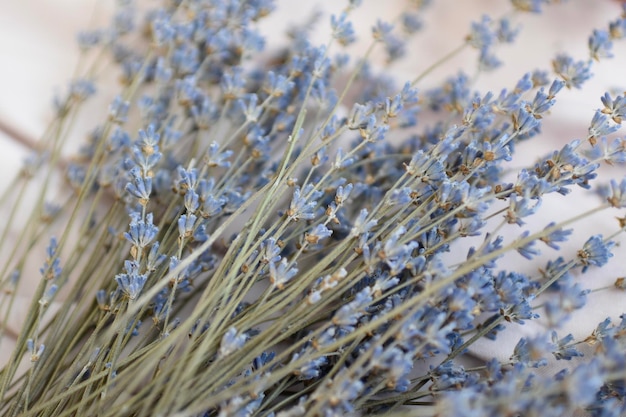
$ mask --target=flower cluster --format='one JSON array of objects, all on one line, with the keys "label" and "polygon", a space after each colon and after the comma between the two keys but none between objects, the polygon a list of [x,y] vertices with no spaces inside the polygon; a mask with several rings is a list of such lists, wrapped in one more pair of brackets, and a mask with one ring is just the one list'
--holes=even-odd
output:
[{"label": "flower cluster", "polygon": [[[590,33],[587,58],[578,60],[564,53],[554,57],[550,70],[531,70],[499,94],[475,90],[475,77],[502,65],[495,53],[500,45],[514,42],[520,29],[514,19],[557,1],[511,1],[512,14],[498,20],[486,16],[469,25],[467,35],[448,59],[465,48],[477,50],[477,74],[458,73],[438,85],[423,84],[425,73],[410,81],[394,80],[371,64],[372,51],[383,48],[389,64],[407,53],[406,43],[422,29],[429,1],[411,1],[394,25],[380,20],[372,26],[369,49],[353,63],[343,50],[360,36],[351,22],[361,1],[350,1],[341,14],[329,17],[327,46],[311,44],[307,27],[290,30],[291,42],[279,51],[267,50],[258,23],[275,9],[272,0],[163,1],[147,10],[122,0],[110,26],[79,34],[82,54],[120,76],[119,92],[77,156],[64,165],[57,146],[60,137],[52,136],[46,154],[39,155],[50,167],[65,166],[69,201],[25,232],[29,243],[57,226],[62,238],[50,241],[38,291],[39,309],[26,320],[20,345],[0,375],[0,410],[11,415],[328,416],[394,414],[400,406],[421,407],[439,416],[562,415],[582,409],[596,416],[618,416],[626,410],[626,322],[604,321],[583,340],[560,335],[563,324],[593,295],[572,277],[607,264],[617,248],[614,236],[592,235],[574,252],[563,251],[532,276],[501,260],[505,254],[518,252],[518,263],[539,258],[543,244],[554,251],[573,234],[566,226],[599,211],[626,208],[626,180],[612,180],[594,210],[533,229],[527,225],[547,197],[566,199],[573,188],[591,189],[601,164],[618,165],[626,162],[625,140],[614,137],[626,113],[626,99],[605,93],[590,120],[586,140],[574,140],[520,168],[516,145],[536,138],[564,90],[581,87],[591,76],[593,66],[612,57],[614,44],[626,36],[626,16]],[[540,320],[550,330],[520,339],[505,361],[489,358],[470,370],[467,354],[480,338],[497,339],[504,330]],[[60,136],[96,90],[95,70],[72,82],[68,96],[57,100],[53,132]],[[0,275],[0,289],[15,284],[29,252],[29,246]],[[70,295],[44,326],[43,315],[61,287]],[[538,374],[537,369],[559,360],[577,362],[571,370]],[[30,354],[31,368],[24,378],[18,375],[19,357]],[[18,178],[27,185],[39,169],[31,163]],[[595,347],[592,357],[584,357],[580,344]],[[610,291],[624,289],[621,277]],[[469,250],[460,255],[459,248],[468,241]],[[44,198],[33,213],[43,213]],[[60,253],[69,255],[62,269]]]}]

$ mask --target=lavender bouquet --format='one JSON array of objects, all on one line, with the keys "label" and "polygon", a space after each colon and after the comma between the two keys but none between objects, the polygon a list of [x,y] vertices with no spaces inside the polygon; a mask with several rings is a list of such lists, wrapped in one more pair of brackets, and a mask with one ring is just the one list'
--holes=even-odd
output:
[{"label": "lavender bouquet", "polygon": [[[601,164],[617,166],[626,162],[626,141],[615,136],[626,114],[626,97],[610,92],[600,97],[586,136],[532,162],[516,160],[516,148],[540,136],[542,124],[564,90],[580,88],[591,76],[592,66],[611,58],[613,45],[626,36],[626,14],[589,34],[588,55],[579,59],[560,53],[543,69],[527,68],[517,83],[495,92],[477,91],[475,77],[498,68],[497,48],[514,41],[520,29],[517,20],[549,6],[550,0],[511,0],[509,14],[473,22],[458,47],[409,81],[392,77],[383,67],[409,54],[405,41],[420,34],[428,1],[410,1],[394,22],[373,22],[370,47],[357,58],[343,52],[357,37],[351,21],[361,1],[351,1],[327,23],[313,21],[290,29],[290,44],[264,52],[264,38],[256,24],[275,9],[272,0],[162,0],[148,7],[121,0],[110,26],[79,33],[83,72],[55,102],[55,119],[2,201],[11,208],[11,218],[27,210],[29,219],[0,274],[0,335],[10,337],[6,324],[25,270],[41,254],[38,243],[47,244],[38,285],[9,361],[0,372],[0,410],[4,416],[278,416],[562,416],[578,412],[596,416],[618,416],[626,411],[626,320],[606,319],[582,339],[563,332],[563,325],[591,294],[574,277],[605,264],[617,249],[615,238],[626,226],[626,179],[594,182]],[[117,77],[119,91],[77,155],[67,155],[66,141],[87,100],[96,92],[98,79],[103,74]],[[582,187],[599,193],[596,207],[570,218],[551,219],[532,229],[525,222],[547,197],[572,205],[570,190]],[[569,225],[602,211],[617,217],[613,235],[591,235],[574,251],[558,250],[573,232]],[[505,359],[489,357],[479,346],[527,323],[542,322],[542,332],[520,338]],[[469,71],[452,73],[442,84],[426,84],[427,77],[464,50],[475,50],[476,61]],[[328,43],[322,46],[310,42],[310,32],[328,28]],[[63,171],[64,190],[51,191],[59,168]],[[626,290],[626,280],[617,276],[608,292]],[[24,204],[24,194],[37,189],[36,203]],[[385,62],[372,61],[383,50]]]}]

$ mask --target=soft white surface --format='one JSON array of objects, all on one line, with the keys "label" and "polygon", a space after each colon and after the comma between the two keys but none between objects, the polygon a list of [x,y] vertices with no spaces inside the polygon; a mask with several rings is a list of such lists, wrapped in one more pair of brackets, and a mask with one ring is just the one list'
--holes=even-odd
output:
[{"label": "soft white surface", "polygon": [[[38,0],[6,1],[0,1],[0,120],[34,140],[42,133],[51,117],[50,104],[54,91],[64,89],[77,61],[78,50],[74,41],[76,31],[90,26],[91,16],[97,21],[104,21],[111,2],[102,2],[94,14],[94,0]],[[525,28],[517,44],[502,48],[499,55],[507,64],[506,69],[479,79],[479,87],[510,88],[523,73],[538,67],[547,69],[553,53],[564,50],[579,58],[586,58],[586,40],[593,27],[603,27],[620,13],[617,2],[606,0],[570,0],[567,4],[551,8],[542,16],[525,16],[521,20]],[[599,96],[607,89],[625,91],[626,41],[616,44],[615,52],[621,59],[602,63],[594,68],[596,78],[581,91],[567,91],[559,96],[560,100],[551,117],[545,121],[544,135],[519,147],[528,162],[572,139],[584,137],[594,109],[600,106]],[[434,8],[427,13],[428,34],[437,31],[438,37],[418,38],[409,49],[411,58],[391,67],[401,77],[412,78],[433,61],[455,47],[466,32],[470,21],[479,19],[483,12],[498,16],[505,12],[508,2],[492,0],[439,0]],[[578,338],[585,338],[606,316],[615,319],[626,310],[623,293],[616,291],[603,291],[589,295],[589,303],[560,332],[561,337],[571,332]],[[273,47],[283,42],[282,28],[288,23],[297,24],[306,21],[308,12],[316,5],[325,12],[340,10],[344,2],[331,0],[307,1],[281,0],[277,14],[264,23],[264,27],[273,32],[268,46]],[[589,193],[577,192],[574,197],[546,199],[541,211],[526,227],[534,231],[552,220],[566,218],[596,205],[599,199]],[[589,218],[575,225],[577,237],[563,246],[563,257],[573,256],[590,234],[600,233],[609,234],[618,226],[613,216],[624,215],[616,211]],[[593,289],[611,285],[615,278],[626,274],[626,252],[623,245],[615,248],[615,256],[606,268],[597,271],[592,269],[586,274],[579,277],[584,287]],[[524,326],[512,326],[506,337],[499,338],[497,343],[480,341],[474,350],[477,354],[507,359],[520,336],[534,333],[540,324],[530,323]],[[365,1],[355,20],[362,38],[369,39],[369,26],[378,18],[392,18],[403,1]],[[26,150],[4,135],[0,135],[3,150],[0,154],[0,191],[6,187],[8,180],[19,167]],[[17,332],[26,307],[26,294],[38,284],[36,273],[31,280],[21,283],[19,305],[11,319],[10,328]],[[475,55],[473,51],[468,51],[449,64],[447,68],[465,67],[471,74]],[[539,266],[513,254],[508,260],[511,266],[530,272],[536,271]],[[0,363],[6,360],[13,342],[5,339],[0,345]],[[320,42],[326,41],[327,14],[316,33]],[[426,79],[425,84],[442,78],[438,73]],[[624,168],[612,170],[614,176],[623,176]],[[361,41],[354,50],[363,49],[367,42]],[[522,231],[511,225],[510,229],[514,234]],[[545,253],[552,257],[553,251],[546,249]]]}]

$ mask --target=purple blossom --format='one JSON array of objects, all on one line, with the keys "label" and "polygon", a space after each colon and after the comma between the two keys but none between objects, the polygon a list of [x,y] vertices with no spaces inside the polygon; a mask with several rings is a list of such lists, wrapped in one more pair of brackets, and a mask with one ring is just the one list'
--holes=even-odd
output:
[{"label": "purple blossom", "polygon": [[40,272],[44,279],[49,280],[54,280],[60,276],[62,271],[60,264],[60,260],[58,252],[58,242],[56,238],[52,237],[49,242],[49,244],[46,249],[46,258],[43,265],[40,269]]},{"label": "purple blossom", "polygon": [[615,179],[611,179],[610,184],[610,192],[608,196],[607,195],[607,200],[612,207],[621,208],[626,208],[626,178],[623,178],[619,184]]},{"label": "purple blossom", "polygon": [[360,318],[365,313],[365,309],[372,301],[371,289],[367,287],[356,294],[353,300],[348,303],[341,306],[333,316],[332,321],[333,324],[348,331],[352,331]]},{"label": "purple blossom", "polygon": [[290,220],[297,221],[301,219],[309,220],[314,218],[317,205],[316,199],[323,194],[319,191],[314,189],[314,185],[308,184],[302,189],[298,186],[295,187],[289,208],[286,213],[286,214]]},{"label": "purple blossom", "polygon": [[115,276],[115,279],[121,292],[132,301],[136,300],[143,288],[147,280],[147,275],[139,272],[140,268],[136,261],[127,261],[124,262],[126,272]]},{"label": "purple blossom", "polygon": [[614,244],[613,242],[604,242],[604,241],[601,235],[594,235],[587,240],[580,251],[578,251],[578,257],[579,261],[583,266],[583,273],[587,270],[589,266],[596,266],[600,267],[607,263],[610,257],[612,257],[611,249],[613,248]]},{"label": "purple blossom", "polygon": [[574,61],[574,59],[567,55],[561,54],[554,59],[552,64],[555,71],[562,79],[564,81],[567,88],[581,88],[583,83],[591,77],[591,62],[579,61]]},{"label": "purple blossom", "polygon": [[228,160],[233,154],[233,150],[220,150],[219,146],[216,142],[212,142],[204,158],[204,162],[210,167],[223,167],[228,168],[232,164]]},{"label": "purple blossom", "polygon": [[545,4],[547,0],[512,0],[512,3],[515,8],[516,9],[523,12],[541,13],[542,11],[541,6]]},{"label": "purple blossom", "polygon": [[266,263],[278,263],[281,259],[280,253],[282,249],[277,244],[275,238],[270,237],[264,242],[263,247],[261,262]]},{"label": "purple blossom", "polygon": [[558,338],[556,331],[553,331],[551,337],[552,343],[556,346],[556,350],[552,352],[555,357],[559,360],[570,360],[575,357],[580,357],[584,356],[581,352],[576,349],[573,335],[569,334],[561,339]]},{"label": "purple blossom", "polygon": [[510,225],[514,223],[520,226],[526,224],[521,219],[535,213],[540,206],[541,200],[537,200],[531,203],[529,196],[527,194],[518,200],[517,196],[514,192],[510,197],[510,204],[505,216],[506,220]]},{"label": "purple blossom", "polygon": [[402,14],[401,19],[402,23],[402,27],[405,32],[409,34],[413,34],[417,32],[422,29],[423,23],[419,16],[413,13],[407,12]]},{"label": "purple blossom", "polygon": [[223,358],[229,355],[242,348],[248,338],[246,334],[238,332],[235,327],[230,327],[224,334],[221,340],[219,349],[218,353],[219,357]]},{"label": "purple blossom", "polygon": [[131,214],[131,222],[129,225],[129,231],[124,233],[124,237],[138,249],[142,249],[150,245],[155,238],[158,232],[158,228],[153,223],[153,213],[148,213],[143,221],[140,213],[135,212]]},{"label": "purple blossom", "polygon": [[245,117],[246,122],[257,122],[263,110],[262,107],[257,105],[258,101],[258,96],[255,94],[248,94],[245,98],[239,99],[237,102],[242,112]]},{"label": "purple blossom", "polygon": [[472,23],[470,33],[467,37],[468,43],[475,48],[482,51],[488,49],[495,43],[497,36],[491,26],[493,21],[487,16],[482,16],[481,21]]},{"label": "purple blossom", "polygon": [[195,225],[197,220],[197,216],[190,214],[184,214],[179,217],[178,221],[178,225],[179,237],[182,239],[186,239],[190,238],[193,234]]},{"label": "purple blossom", "polygon": [[353,27],[351,22],[347,21],[347,15],[345,12],[338,16],[332,15],[331,18],[331,25],[333,36],[341,45],[346,46],[354,42],[356,39]]},{"label": "purple blossom", "polygon": [[[553,249],[558,250],[561,248],[555,243],[561,242],[565,242],[573,232],[573,229],[568,229],[564,230],[559,228],[538,239]],[[554,222],[550,222],[544,229],[545,230],[553,228],[556,224]]]},{"label": "purple blossom", "polygon": [[126,191],[134,197],[138,199],[140,204],[144,206],[148,204],[152,190],[152,177],[144,177],[141,173],[141,171],[139,167],[136,166],[131,169],[129,173],[131,177],[131,181],[127,183],[126,188],[125,186]]},{"label": "purple blossom", "polygon": [[559,293],[546,302],[545,308],[547,318],[552,326],[556,327],[560,327],[569,319],[571,314],[575,310],[580,309],[586,305],[588,290],[582,290],[579,284],[576,283],[571,285],[564,284],[559,286]]},{"label": "purple blossom", "polygon": [[290,266],[286,258],[283,258],[278,265],[272,262],[269,263],[269,278],[272,285],[276,288],[280,290],[284,289],[285,284],[289,282],[298,273],[298,269],[292,266]]},{"label": "purple blossom", "polygon": [[359,214],[358,218],[356,219],[350,232],[350,235],[354,237],[358,237],[363,235],[369,232],[373,227],[377,225],[378,221],[374,219],[367,221],[368,213],[367,209],[362,209]]},{"label": "purple blossom", "polygon": [[331,236],[333,232],[324,225],[322,224],[318,224],[310,231],[305,233],[305,240],[312,244],[317,244],[321,240],[327,238]]},{"label": "purple blossom", "polygon": [[612,47],[612,43],[611,38],[608,31],[602,30],[594,30],[592,34],[589,38],[588,43],[590,58],[598,61],[604,58],[612,58],[613,56],[611,51]]},{"label": "purple blossom", "polygon": [[[323,356],[312,360],[306,363],[299,368],[295,372],[299,380],[309,380],[317,378],[321,375],[321,367],[327,364],[328,360],[325,356]],[[299,358],[299,354],[295,354],[292,358],[292,362]]]},{"label": "purple blossom", "polygon": [[598,138],[613,133],[619,129],[619,125],[611,125],[609,122],[609,117],[597,110],[594,115],[590,125],[588,129],[588,139],[592,145],[595,145]]},{"label": "purple blossom", "polygon": [[518,362],[531,367],[541,367],[547,365],[547,356],[555,350],[555,345],[547,340],[548,339],[540,336],[535,338],[521,338],[515,347],[514,352],[511,358],[513,361]]}]

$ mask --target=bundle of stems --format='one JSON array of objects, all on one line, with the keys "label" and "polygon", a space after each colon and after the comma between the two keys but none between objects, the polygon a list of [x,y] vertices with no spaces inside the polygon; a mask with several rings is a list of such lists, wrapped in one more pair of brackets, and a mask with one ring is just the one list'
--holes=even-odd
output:
[{"label": "bundle of stems", "polygon": [[[609,182],[593,210],[518,233],[549,193],[566,198],[573,187],[590,188],[600,165],[626,163],[626,141],[615,136],[626,113],[626,98],[606,93],[590,124],[587,140],[577,140],[521,169],[515,145],[535,139],[561,91],[582,86],[595,62],[610,59],[613,43],[626,36],[626,18],[620,17],[589,36],[589,58],[578,61],[564,53],[554,58],[551,71],[532,70],[499,94],[474,92],[475,79],[500,65],[494,53],[499,45],[513,42],[518,31],[515,21],[551,2],[512,0],[510,14],[473,23],[457,48],[404,84],[391,79],[370,58],[382,49],[389,64],[402,56],[407,40],[419,33],[428,1],[409,2],[394,24],[375,23],[369,48],[357,60],[341,52],[356,38],[351,21],[360,1],[349,1],[341,15],[331,16],[328,45],[316,46],[307,39],[314,26],[293,28],[289,45],[263,54],[264,40],[256,25],[275,8],[270,0],[164,0],[148,8],[122,0],[110,26],[79,34],[82,60],[66,94],[55,101],[56,118],[1,200],[10,208],[9,222],[28,210],[28,219],[12,249],[6,247],[7,227],[0,242],[9,254],[0,271],[0,336],[11,337],[8,322],[30,263],[43,257],[38,284],[9,360],[0,373],[0,411],[7,416],[157,416],[532,415],[562,415],[582,409],[594,415],[619,415],[624,409],[626,324],[606,319],[583,340],[556,334],[575,309],[583,308],[588,292],[576,283],[572,275],[605,265],[616,249],[614,239],[626,225],[619,216],[613,236],[591,235],[577,251],[550,259],[533,277],[500,260],[511,251],[537,264],[541,244],[557,250],[572,232],[566,227],[601,211],[617,213],[626,206],[626,180]],[[119,91],[78,153],[69,157],[66,143],[78,118],[87,117],[84,104],[95,92],[101,74],[119,78]],[[521,338],[506,361],[468,355],[476,341],[540,319],[547,329],[534,337]],[[473,49],[478,55],[475,74],[455,74],[440,85],[428,86],[424,80],[461,52]],[[537,369],[559,360],[572,360],[574,367],[546,376]],[[609,291],[622,291],[626,285],[621,277]],[[39,191],[34,203],[25,198],[33,188]],[[53,186],[63,171],[63,191]],[[472,246],[467,253],[458,254],[465,241]]]}]

